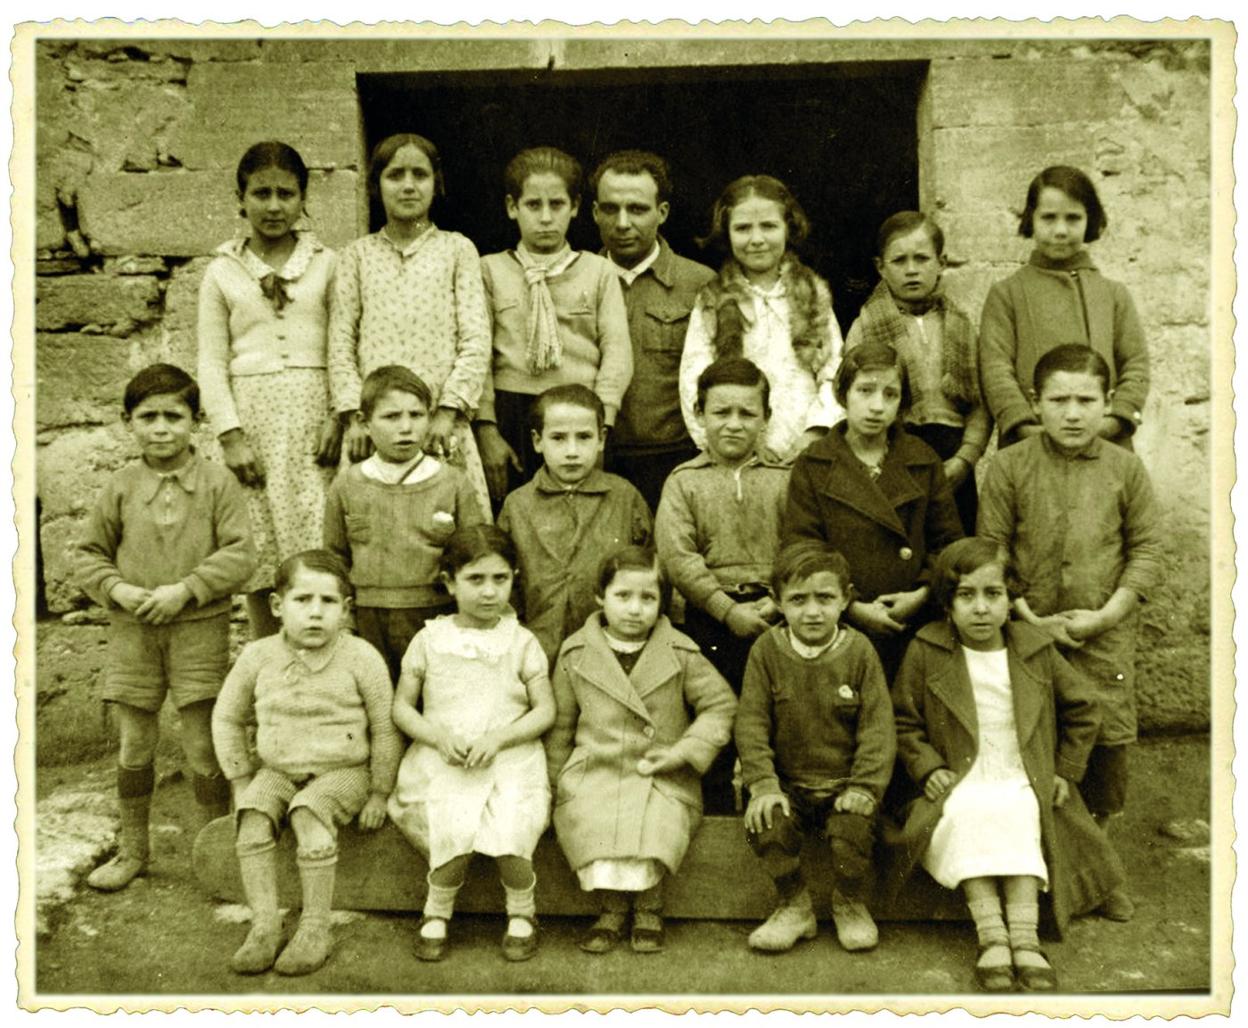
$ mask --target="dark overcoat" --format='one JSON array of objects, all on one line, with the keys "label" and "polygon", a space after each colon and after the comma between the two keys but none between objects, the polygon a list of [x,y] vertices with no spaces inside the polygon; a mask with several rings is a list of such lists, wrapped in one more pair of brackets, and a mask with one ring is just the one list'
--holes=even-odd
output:
[{"label": "dark overcoat", "polygon": [[[1027,776],[1039,802],[1042,847],[1049,876],[1048,902],[1042,904],[1047,928],[1063,931],[1070,917],[1094,910],[1125,877],[1122,865],[1103,831],[1094,823],[1076,788],[1060,808],[1052,805],[1055,774],[1077,784],[1082,778],[1099,726],[1099,711],[1091,686],[1061,657],[1049,636],[1025,624],[1010,621],[1005,628],[1009,670],[1019,746]],[[979,748],[976,708],[966,660],[948,622],[932,622],[921,629],[908,649],[893,689],[899,760],[914,783],[921,783],[934,770],[947,766],[960,778],[970,769]],[[887,853],[882,885],[887,896],[896,896],[921,860],[942,810],[948,791],[935,803],[921,796],[908,805],[903,828],[885,832]]]}]

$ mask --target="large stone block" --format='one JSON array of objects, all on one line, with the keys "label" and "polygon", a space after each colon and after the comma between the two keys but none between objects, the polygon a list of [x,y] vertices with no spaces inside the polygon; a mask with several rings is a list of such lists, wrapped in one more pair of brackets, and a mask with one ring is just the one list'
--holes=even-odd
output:
[{"label": "large stone block", "polygon": [[39,334],[36,338],[36,420],[40,431],[63,427],[113,423],[120,417],[124,387],[131,374],[128,359],[131,345],[125,340],[105,335],[73,334]]},{"label": "large stone block", "polygon": [[238,214],[232,170],[194,171],[173,170],[143,173],[105,173],[89,175],[80,190],[78,206],[82,227],[95,252],[106,255],[156,255],[168,257],[197,256],[209,253],[215,245],[233,234]]},{"label": "large stone block", "polygon": [[159,81],[121,81],[106,84],[93,84],[93,88],[80,87],[74,94],[70,112],[59,124],[90,149],[95,159],[95,172],[153,170],[171,163],[167,141],[171,127],[191,120],[195,115],[184,88]]},{"label": "large stone block", "polygon": [[138,455],[127,429],[118,421],[99,428],[85,429],[57,433],[36,449],[36,466],[37,486],[45,520],[67,516],[80,516],[90,507],[98,490],[110,474]]},{"label": "large stone block", "polygon": [[104,331],[118,330],[129,331],[135,324],[153,320],[160,315],[160,290],[158,280],[149,276],[114,276],[99,274],[40,277],[36,283],[35,327],[42,331],[56,331],[93,325]]},{"label": "large stone block", "polygon": [[1114,117],[1121,109],[1127,97],[1117,80],[1116,65],[1095,59],[1021,59],[1016,57],[1006,60],[980,59],[934,61],[928,70],[932,124],[937,127],[1023,126],[1065,124],[1074,128]]},{"label": "large stone block", "polygon": [[174,128],[169,137],[170,153],[185,166],[194,169],[234,169],[245,148],[258,141],[269,139],[288,140],[298,148],[307,165],[321,167],[356,166],[362,157],[362,138],[355,84],[355,65],[341,60],[276,66],[264,64],[202,63],[192,66],[188,79],[188,93],[195,110],[194,119]]}]

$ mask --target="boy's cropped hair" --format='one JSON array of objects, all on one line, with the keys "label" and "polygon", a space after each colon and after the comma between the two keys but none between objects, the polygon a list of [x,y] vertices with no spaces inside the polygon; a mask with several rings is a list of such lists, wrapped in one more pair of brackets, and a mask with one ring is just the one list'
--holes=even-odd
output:
[{"label": "boy's cropped hair", "polygon": [[1051,166],[1040,172],[1029,185],[1025,207],[1019,222],[1019,235],[1025,238],[1032,238],[1034,230],[1034,215],[1041,191],[1045,188],[1056,188],[1084,206],[1087,216],[1084,243],[1098,240],[1108,226],[1108,220],[1094,185],[1087,175],[1078,169],[1070,166]]},{"label": "boy's cropped hair", "polygon": [[657,201],[661,203],[670,201],[672,190],[669,166],[666,160],[652,152],[634,149],[612,152],[600,162],[592,174],[590,180],[591,191],[596,197],[599,184],[603,175],[608,172],[627,175],[648,174],[656,184]]},{"label": "boy's cropped hair", "polygon": [[327,549],[317,548],[296,553],[282,561],[275,573],[274,593],[280,596],[285,594],[299,571],[303,570],[330,574],[337,579],[342,597],[346,600],[353,597],[354,589],[350,582],[349,573],[346,563],[336,554]]},{"label": "boy's cropped hair", "polygon": [[1111,372],[1108,364],[1101,354],[1086,343],[1072,342],[1058,345],[1041,356],[1033,369],[1033,388],[1037,396],[1041,394],[1048,379],[1058,372],[1064,372],[1093,375],[1099,380],[1105,393],[1110,390]]},{"label": "boy's cropped hair", "polygon": [[770,384],[764,372],[748,359],[740,356],[718,358],[705,368],[698,377],[696,387],[696,412],[702,412],[710,389],[717,386],[731,385],[749,387],[761,387],[761,396],[764,414],[770,417]]},{"label": "boy's cropped hair", "polygon": [[894,213],[881,224],[877,234],[876,247],[877,256],[883,258],[886,248],[893,238],[910,234],[917,229],[922,228],[926,230],[938,257],[943,255],[945,242],[943,230],[932,218],[921,212],[910,210],[905,210]]},{"label": "boy's cropped hair", "polygon": [[128,417],[139,404],[153,396],[160,395],[175,395],[186,404],[194,417],[198,418],[200,413],[200,397],[199,388],[194,378],[181,368],[168,363],[157,363],[148,366],[137,373],[126,385],[123,397],[123,410]]},{"label": "boy's cropped hair", "polygon": [[627,545],[612,551],[605,557],[599,567],[597,579],[596,596],[600,597],[604,596],[607,588],[616,575],[623,571],[635,570],[645,572],[656,571],[660,597],[660,614],[669,613],[672,590],[672,585],[653,546]]},{"label": "boy's cropped hair", "polygon": [[1011,601],[1023,593],[1022,584],[1012,559],[1007,551],[995,542],[978,536],[970,536],[951,543],[935,559],[931,581],[932,595],[941,610],[947,612],[951,610],[954,595],[961,578],[988,564],[1001,564],[1008,595]]},{"label": "boy's cropped hair", "polygon": [[383,396],[394,391],[403,392],[416,396],[432,414],[432,393],[428,385],[417,375],[407,367],[399,365],[386,365],[376,369],[365,378],[361,386],[360,411],[366,420],[370,417],[377,404]]},{"label": "boy's cropped hair", "polygon": [[564,181],[570,199],[575,203],[580,199],[583,174],[581,165],[574,157],[554,147],[537,147],[523,150],[509,161],[504,172],[505,193],[517,202],[522,194],[525,182],[532,174],[553,173]]},{"label": "boy's cropped hair", "polygon": [[890,344],[877,342],[866,342],[846,352],[834,377],[833,386],[834,395],[843,408],[847,406],[848,394],[857,375],[862,372],[895,368],[899,374],[901,394],[898,413],[899,419],[912,407],[912,394],[906,367],[897,351]]},{"label": "boy's cropped hair", "polygon": [[774,597],[778,603],[786,586],[821,572],[829,572],[835,575],[847,599],[852,599],[854,594],[849,564],[845,557],[838,551],[822,542],[811,539],[804,539],[788,544],[780,550],[773,565],[771,584]]},{"label": "boy's cropped hair", "polygon": [[565,404],[580,407],[595,414],[599,433],[605,427],[605,410],[601,399],[587,386],[575,383],[568,383],[549,388],[539,395],[531,407],[530,416],[530,428],[540,436],[543,431],[546,413],[551,406],[557,404]]}]

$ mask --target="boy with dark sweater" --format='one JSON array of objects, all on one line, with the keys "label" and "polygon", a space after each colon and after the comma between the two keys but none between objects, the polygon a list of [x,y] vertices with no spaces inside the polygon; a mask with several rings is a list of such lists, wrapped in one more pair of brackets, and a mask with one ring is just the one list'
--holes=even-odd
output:
[{"label": "boy with dark sweater", "polygon": [[325,546],[348,562],[356,599],[357,632],[381,653],[395,682],[408,644],[428,619],[451,610],[450,599],[437,585],[442,547],[456,529],[488,521],[465,474],[425,453],[422,446],[429,429],[432,393],[422,379],[404,366],[387,365],[368,374],[361,388],[360,413],[376,451],[372,457],[341,472],[328,490],[324,523]]},{"label": "boy with dark sweater", "polygon": [[[779,616],[769,588],[789,479],[789,467],[760,458],[756,447],[769,418],[769,382],[761,370],[743,357],[728,357],[713,362],[698,378],[696,412],[706,433],[706,451],[677,467],[665,483],[656,518],[656,544],[661,561],[674,585],[687,602],[684,627],[738,696],[751,645]],[[704,806],[708,813],[734,813],[732,779],[737,750],[731,744],[722,750],[703,779]]]},{"label": "boy with dark sweater", "polygon": [[876,927],[862,899],[868,883],[877,809],[891,774],[897,745],[892,708],[880,661],[867,638],[839,621],[852,596],[848,564],[840,554],[817,541],[800,541],[785,547],[777,557],[772,584],[786,623],[769,629],[751,649],[735,726],[735,741],[741,757],[743,782],[751,794],[745,817],[748,842],[775,881],[780,901],[774,912],[749,938],[750,947],[766,951],[787,951],[800,938],[813,938],[818,928],[799,862],[804,834],[819,832],[831,847],[834,871],[833,916],[839,941],[846,950],[870,949],[879,941]]}]

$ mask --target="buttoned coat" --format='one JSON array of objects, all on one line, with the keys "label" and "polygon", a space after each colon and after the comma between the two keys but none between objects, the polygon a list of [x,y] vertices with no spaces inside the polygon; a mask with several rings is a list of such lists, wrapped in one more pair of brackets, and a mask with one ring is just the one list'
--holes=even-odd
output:
[{"label": "buttoned coat", "polygon": [[[561,845],[573,869],[604,858],[648,858],[660,860],[672,874],[678,870],[701,816],[701,776],[730,737],[737,701],[728,685],[692,641],[661,616],[630,675],[626,675],[606,639],[601,613],[595,613],[561,648],[553,680],[557,706],[556,722],[546,737],[547,761],[555,791],[554,826]],[[654,745],[674,747],[688,762],[677,771],[649,776],[637,772],[637,762]]]},{"label": "buttoned coat", "polygon": [[[1055,774],[1075,784],[1081,780],[1101,719],[1092,689],[1062,657],[1047,635],[1025,624],[1010,621],[1005,628],[1009,671],[1020,754],[1039,806],[1042,848],[1049,875],[1049,902],[1044,905],[1047,925],[1063,931],[1070,917],[1095,909],[1125,877],[1120,861],[1102,830],[1095,825],[1076,788],[1060,808],[1052,805]],[[921,628],[908,650],[893,688],[899,760],[917,787],[937,768],[950,768],[961,780],[975,760],[979,745],[976,706],[966,661],[950,623],[934,622]],[[942,812],[949,790],[935,803],[921,795],[909,805],[901,831],[885,831],[888,852],[883,880],[887,893],[896,895],[919,863]]]}]

